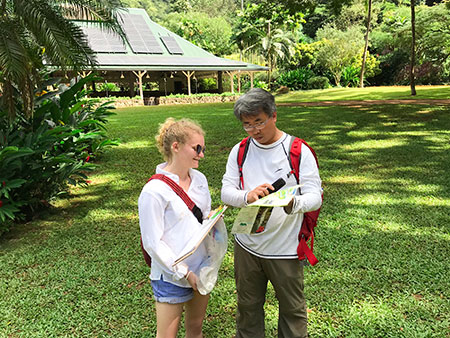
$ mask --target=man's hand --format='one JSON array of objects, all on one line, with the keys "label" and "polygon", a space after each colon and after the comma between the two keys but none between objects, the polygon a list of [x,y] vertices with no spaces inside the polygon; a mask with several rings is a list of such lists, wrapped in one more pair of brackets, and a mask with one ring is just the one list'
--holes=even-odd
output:
[{"label": "man's hand", "polygon": [[270,194],[270,192],[274,190],[274,188],[271,184],[265,183],[261,185],[250,191],[247,195],[247,203],[249,204],[254,202],[257,200]]},{"label": "man's hand", "polygon": [[289,203],[288,205],[284,206],[284,211],[288,214],[290,214],[292,212],[293,204],[294,200],[292,199]]}]

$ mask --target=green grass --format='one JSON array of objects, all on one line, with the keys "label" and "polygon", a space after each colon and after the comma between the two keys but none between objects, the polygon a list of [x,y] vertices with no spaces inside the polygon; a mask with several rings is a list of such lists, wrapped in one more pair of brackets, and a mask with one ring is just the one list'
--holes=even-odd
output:
[{"label": "green grass", "polygon": [[314,102],[328,100],[335,100],[339,101],[344,100],[381,100],[404,99],[450,99],[450,86],[416,86],[417,96],[411,96],[410,87],[408,86],[391,86],[389,87],[376,87],[354,88],[333,88],[322,90],[295,91],[277,96],[277,102]]},{"label": "green grass", "polygon": [[[381,105],[366,107],[279,107],[278,126],[283,130],[306,139],[315,149],[319,157],[324,188],[324,203],[316,234],[315,251],[320,263],[305,270],[310,337],[449,337],[450,315],[450,231],[450,115],[448,106]],[[119,109],[109,125],[109,134],[122,140],[121,145],[108,151],[99,161],[100,167],[91,177],[92,184],[87,188],[73,188],[71,198],[55,201],[53,210],[26,224],[20,224],[0,239],[0,337],[155,337],[155,314],[147,268],[140,253],[137,200],[141,189],[161,159],[153,144],[158,124],[170,116],[188,116],[200,122],[206,130],[207,154],[200,167],[209,179],[214,207],[220,203],[220,184],[229,150],[246,134],[232,115],[232,103]],[[205,337],[233,337],[236,297],[233,276],[231,239],[230,246],[221,269],[217,286],[213,291],[204,326]],[[267,337],[276,337],[277,307],[273,289],[269,288],[266,310]],[[233,208],[225,217],[229,228],[237,211]]]}]

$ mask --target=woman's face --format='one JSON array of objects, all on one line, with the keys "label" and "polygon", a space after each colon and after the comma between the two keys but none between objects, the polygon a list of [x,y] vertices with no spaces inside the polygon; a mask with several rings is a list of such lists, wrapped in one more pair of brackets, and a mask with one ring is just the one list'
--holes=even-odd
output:
[{"label": "woman's face", "polygon": [[205,146],[204,137],[200,134],[196,133],[192,133],[187,140],[185,144],[179,144],[179,152],[177,152],[177,161],[182,165],[188,168],[198,168],[198,163],[200,159],[204,157],[204,152]]}]

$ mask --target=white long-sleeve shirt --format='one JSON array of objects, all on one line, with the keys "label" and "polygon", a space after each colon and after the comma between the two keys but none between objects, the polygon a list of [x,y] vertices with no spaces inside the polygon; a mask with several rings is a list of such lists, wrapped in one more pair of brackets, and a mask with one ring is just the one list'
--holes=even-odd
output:
[{"label": "white long-sleeve shirt", "polygon": [[[159,280],[162,276],[164,280],[182,287],[190,287],[189,283],[183,277],[187,271],[185,268],[195,272],[206,257],[206,252],[203,244],[189,257],[175,267],[171,266],[191,237],[199,230],[200,224],[184,202],[166,183],[157,179],[148,182],[143,188],[138,201],[140,229],[144,248],[151,257],[152,261],[150,279]],[[191,184],[187,192],[188,195],[202,211],[204,218],[208,216],[211,206],[211,199],[206,178],[202,173],[194,169],[190,169]],[[164,170],[167,163],[162,163],[156,167],[156,173],[164,174],[179,184],[179,176]]]},{"label": "white long-sleeve shirt", "polygon": [[[321,196],[322,190],[318,168],[314,157],[309,148],[302,144],[300,170],[301,195],[295,196],[292,213],[288,215],[281,206],[274,208],[263,232],[252,234],[236,234],[235,239],[242,248],[259,257],[273,259],[284,259],[297,258],[298,235],[303,219],[303,213],[316,210],[321,206],[322,200]],[[252,139],[243,166],[244,189],[239,188],[240,181],[237,160],[239,143],[234,146],[229,155],[225,174],[222,181],[221,199],[226,204],[241,208],[246,206],[246,194],[261,184],[274,182],[281,177],[287,182],[284,188],[298,184],[293,174],[288,175],[291,170],[288,159],[291,136],[283,132],[282,137],[271,145],[263,145]]]}]

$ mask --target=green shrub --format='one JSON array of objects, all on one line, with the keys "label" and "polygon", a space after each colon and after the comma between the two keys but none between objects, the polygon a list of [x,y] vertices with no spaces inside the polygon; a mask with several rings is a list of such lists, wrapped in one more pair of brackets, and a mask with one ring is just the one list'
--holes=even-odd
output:
[{"label": "green shrub", "polygon": [[307,81],[308,90],[309,89],[323,89],[330,88],[331,86],[328,78],[323,76],[315,76],[311,78]]},{"label": "green shrub", "polygon": [[83,87],[86,82],[91,81],[95,78],[91,76],[69,86],[60,86],[58,91],[48,93],[38,98],[35,102],[36,109],[32,117],[27,118],[19,114],[14,121],[8,122],[6,111],[0,110],[0,215],[0,221],[23,219],[48,203],[53,198],[65,192],[68,185],[87,184],[87,172],[94,169],[94,165],[87,161],[99,154],[105,147],[117,144],[117,141],[108,139],[105,133],[105,126],[107,119],[112,113],[108,101],[102,104],[85,98]]},{"label": "green shrub", "polygon": [[341,84],[345,87],[358,87],[360,79],[360,68],[358,68],[354,66],[348,66],[346,67],[345,67],[342,73],[341,82]]},{"label": "green shrub", "polygon": [[285,72],[286,73],[281,73],[276,83],[280,86],[285,86],[292,90],[299,90],[308,88],[308,80],[314,76],[314,72],[309,69],[305,68],[298,68],[298,69]]},{"label": "green shrub", "polygon": [[188,95],[189,94],[171,94],[166,96],[169,97],[178,98],[182,98],[189,97],[187,98],[203,97],[210,97],[219,96],[223,97],[239,95],[238,93],[225,92],[220,94],[214,93],[200,93]]}]

